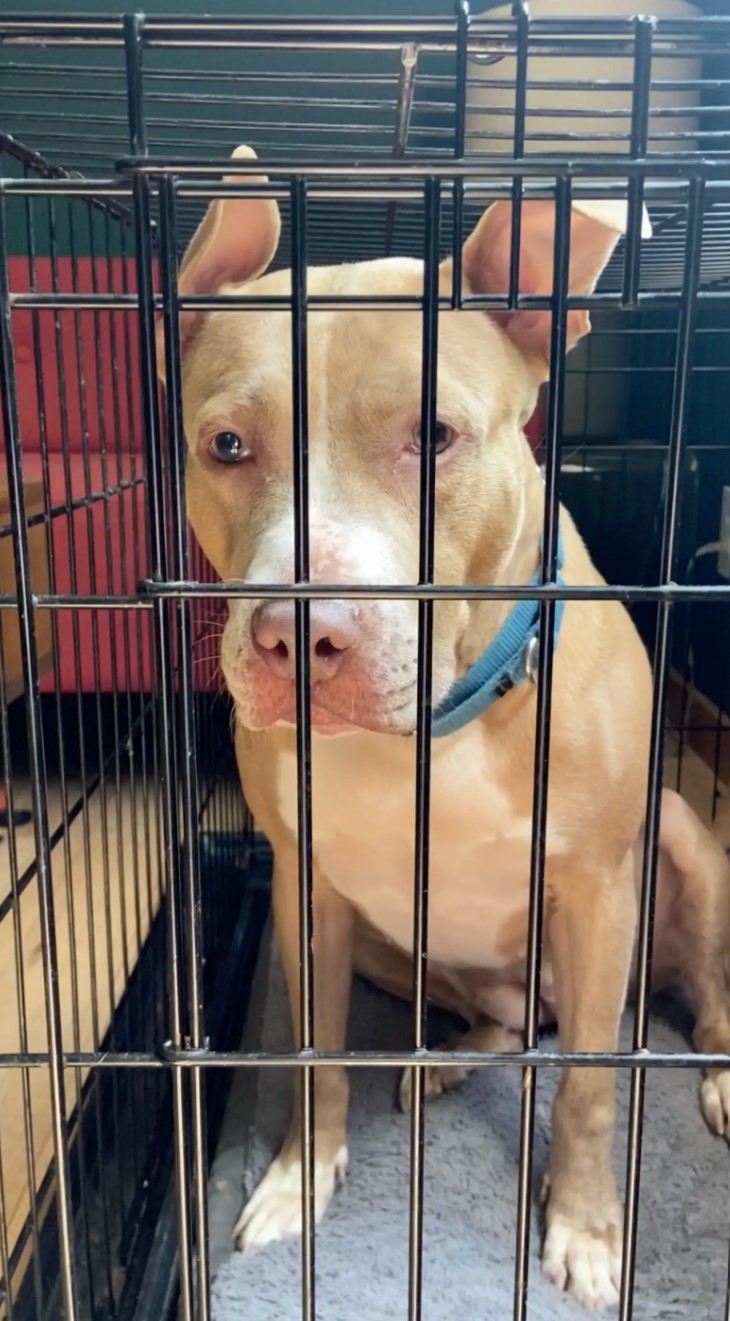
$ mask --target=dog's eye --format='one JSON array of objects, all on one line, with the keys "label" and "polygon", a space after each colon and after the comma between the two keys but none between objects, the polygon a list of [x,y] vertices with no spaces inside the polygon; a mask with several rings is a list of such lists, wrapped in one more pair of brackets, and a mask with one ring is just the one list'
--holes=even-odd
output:
[{"label": "dog's eye", "polygon": [[[437,421],[435,426],[434,443],[436,454],[441,454],[448,450],[455,438],[455,431],[443,422]],[[421,427],[419,423],[413,430],[409,448],[412,452],[417,454],[421,452]]]},{"label": "dog's eye", "polygon": [[239,435],[231,431],[221,431],[214,436],[210,442],[209,449],[213,458],[222,463],[233,464],[243,461],[250,457],[250,453]]}]

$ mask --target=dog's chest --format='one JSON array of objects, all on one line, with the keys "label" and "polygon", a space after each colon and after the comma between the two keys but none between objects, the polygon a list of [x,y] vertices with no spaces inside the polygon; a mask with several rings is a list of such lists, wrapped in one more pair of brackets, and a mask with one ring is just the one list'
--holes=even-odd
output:
[{"label": "dog's chest", "polygon": [[[528,899],[531,820],[514,812],[509,793],[489,763],[488,751],[476,727],[448,748],[435,743],[431,775],[431,824],[429,846],[429,951],[432,959],[447,966],[497,969],[513,963],[522,953]],[[415,739],[392,749],[392,740],[367,737],[315,741],[313,764],[313,835],[315,863],[331,885],[350,901],[384,935],[406,951],[412,949],[415,855]],[[297,788],[295,759],[284,755],[279,766],[279,809],[289,828],[296,829]]]}]

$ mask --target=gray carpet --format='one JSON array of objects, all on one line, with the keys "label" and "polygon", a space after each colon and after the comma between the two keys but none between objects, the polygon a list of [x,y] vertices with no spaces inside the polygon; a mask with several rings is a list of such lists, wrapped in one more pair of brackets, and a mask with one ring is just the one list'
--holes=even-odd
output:
[{"label": "gray carpet", "polygon": [[[517,1070],[497,1069],[474,1073],[461,1089],[427,1107],[424,1245],[424,1321],[509,1321],[512,1315],[516,1182],[519,1148],[520,1080]],[[648,1073],[635,1321],[723,1321],[727,1275],[730,1152],[705,1129],[698,1107],[696,1072],[674,1070]],[[394,1111],[396,1077],[385,1069],[352,1073],[352,1106],[349,1134],[350,1172],[347,1185],[336,1197],[317,1235],[317,1317],[322,1321],[403,1321],[407,1313],[409,1119]],[[251,1191],[285,1133],[289,1109],[289,1077],[279,1070],[238,1074],[211,1183],[211,1243],[214,1270],[213,1317],[217,1321],[296,1321],[300,1314],[300,1243],[275,1244],[249,1259],[231,1251],[230,1230],[246,1191]],[[349,1044],[356,1048],[408,1047],[409,1009],[367,985],[355,987]],[[275,957],[263,964],[246,1042],[277,1050],[290,1047],[288,1016],[281,970]],[[539,1270],[540,1215],[535,1205],[531,1236],[528,1316],[536,1321],[573,1321],[587,1314],[544,1281]],[[557,1079],[552,1070],[539,1073],[535,1154],[535,1188],[547,1159],[550,1105]],[[651,1046],[657,1049],[682,1049],[685,1040],[671,1019],[682,1015],[665,1006],[661,1017],[653,1016]],[[628,1110],[628,1078],[621,1078],[616,1168],[622,1178]],[[630,1043],[630,1024],[626,1019],[623,1046]]]}]

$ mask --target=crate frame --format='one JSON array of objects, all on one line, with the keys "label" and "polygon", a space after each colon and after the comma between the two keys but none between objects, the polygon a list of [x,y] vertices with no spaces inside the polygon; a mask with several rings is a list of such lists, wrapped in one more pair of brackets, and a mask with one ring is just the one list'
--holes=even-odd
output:
[{"label": "crate frame", "polygon": [[[205,1071],[288,1066],[300,1073],[303,1121],[302,1318],[315,1319],[314,1146],[314,1073],[326,1067],[409,1067],[413,1077],[409,1321],[418,1321],[422,1307],[424,1068],[445,1062],[483,1068],[520,1065],[523,1078],[514,1304],[515,1321],[527,1316],[529,1223],[536,1069],[576,1065],[630,1069],[631,1088],[621,1321],[632,1316],[645,1076],[646,1068],[729,1067],[730,1056],[648,1050],[648,995],[672,621],[675,605],[692,601],[728,606],[730,586],[681,585],[675,575],[685,422],[697,309],[703,301],[730,302],[730,289],[700,287],[703,226],[708,199],[730,199],[730,159],[704,154],[646,155],[651,55],[663,42],[730,29],[722,19],[531,21],[525,0],[517,0],[511,24],[472,19],[464,2],[453,19],[424,22],[161,19],[4,18],[0,36],[18,42],[125,44],[130,156],[117,162],[115,179],[87,180],[60,174],[0,182],[0,250],[5,199],[11,195],[85,198],[105,206],[132,206],[138,294],[12,294],[5,263],[0,263],[0,373],[8,454],[18,595],[0,595],[0,608],[17,610],[21,634],[41,910],[49,1049],[0,1057],[0,1068],[47,1069],[52,1091],[63,1312],[67,1321],[79,1321],[63,1070],[164,1068],[172,1079],[175,1140],[179,1305],[182,1321],[209,1318],[204,1077]],[[180,737],[161,744],[162,825],[169,905],[170,1033],[155,1051],[70,1052],[61,1038],[54,945],[49,831],[45,808],[44,738],[38,687],[35,611],[69,608],[152,611],[158,644],[160,717],[165,728],[179,727]],[[309,700],[309,602],[313,597],[416,599],[419,612],[413,1051],[403,1052],[315,1051],[313,1033],[311,739]],[[433,602],[446,599],[539,599],[541,613],[524,1050],[497,1055],[426,1049],[431,686]],[[190,615],[191,603],[234,597],[294,599],[297,636],[297,747],[300,877],[301,1049],[286,1055],[211,1048],[203,1010],[200,877]],[[552,674],[552,630],[556,601],[591,599],[653,603],[657,610],[646,839],[639,924],[639,969],[633,1049],[628,1053],[571,1055],[537,1050]],[[292,313],[294,450],[295,580],[290,584],[209,583],[194,574],[186,532],[178,312],[242,307],[236,296],[180,297],[177,287],[179,199],[225,196],[284,197],[291,207],[292,297],[245,299],[246,308],[288,306]],[[30,575],[11,322],[14,307],[124,309],[139,316],[151,569],[134,595],[33,593]],[[143,52],[164,45],[303,44],[309,50],[431,44],[455,52],[459,94],[452,161],[391,158],[366,161],[162,159],[147,153]],[[421,513],[418,583],[387,587],[308,583],[307,310],[313,307],[420,308],[423,322]],[[540,587],[442,587],[434,583],[436,371],[440,308],[549,309],[553,314],[545,455],[545,514]],[[565,588],[556,584],[566,312],[601,307],[677,309],[679,317],[658,583]],[[561,38],[611,37],[634,52],[630,155],[532,159],[523,153],[528,43]],[[415,198],[423,208],[424,297],[356,300],[308,296],[307,215],[311,200],[358,200],[370,196],[394,205]],[[475,38],[512,43],[518,56],[514,157],[466,158],[464,137],[467,49]],[[571,202],[582,194],[614,196],[628,182],[629,219],[621,290],[576,297],[567,291]],[[504,297],[464,295],[460,284],[464,201],[501,192],[513,200],[511,287]],[[644,200],[680,197],[687,206],[680,291],[644,293],[640,286],[640,219]],[[540,299],[519,294],[521,203],[535,196],[555,198],[554,290]],[[451,296],[438,296],[439,234],[445,197],[451,202],[454,278]],[[159,411],[154,325],[160,311],[164,321],[168,387],[164,415]],[[404,78],[397,142],[407,121],[408,79]],[[173,632],[180,644],[180,701],[173,667]],[[160,255],[162,286],[156,294],[152,267],[155,249]],[[263,186],[246,179],[263,171],[271,182]],[[168,436],[171,472],[160,463]],[[158,201],[160,221],[153,240],[152,213]]]}]

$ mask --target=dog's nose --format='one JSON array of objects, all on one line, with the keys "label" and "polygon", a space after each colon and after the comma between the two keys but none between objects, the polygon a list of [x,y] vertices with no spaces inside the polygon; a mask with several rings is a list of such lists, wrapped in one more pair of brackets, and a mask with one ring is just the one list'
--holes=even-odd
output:
[{"label": "dog's nose", "polygon": [[[352,609],[345,604],[337,602],[311,602],[309,614],[310,659],[310,674],[312,682],[331,679],[339,669],[346,655],[356,645],[357,631]],[[255,650],[273,674],[282,679],[295,679],[296,668],[295,614],[293,602],[276,602],[264,603],[255,610],[252,620],[252,633]]]}]

